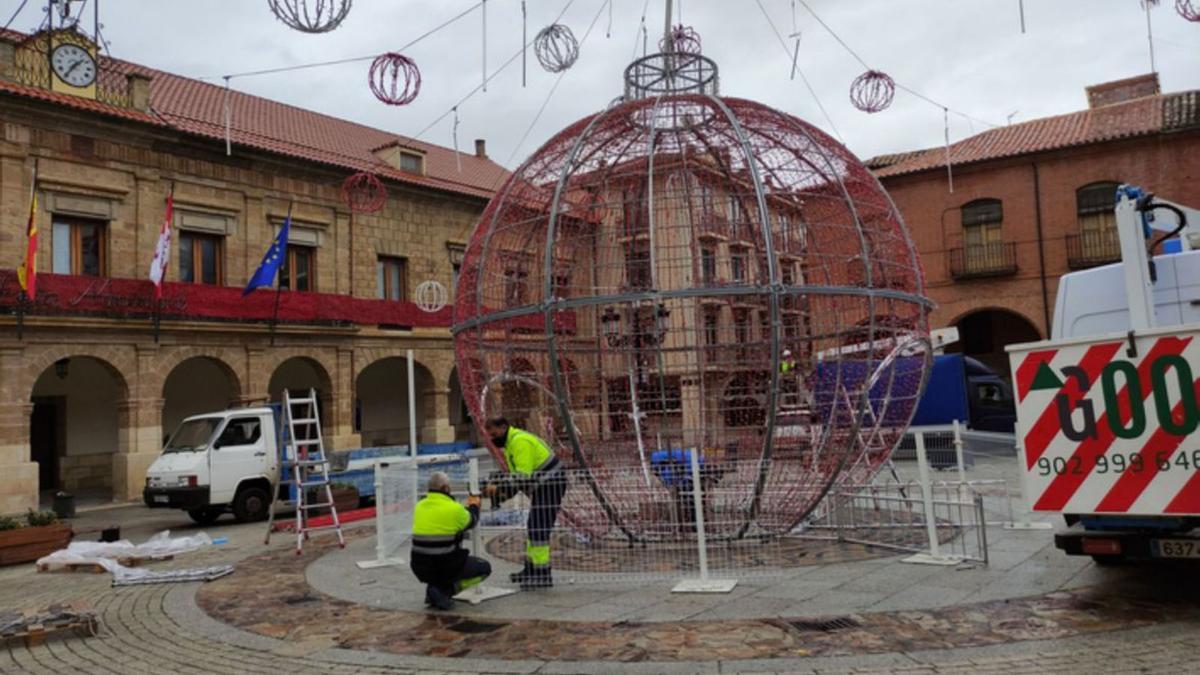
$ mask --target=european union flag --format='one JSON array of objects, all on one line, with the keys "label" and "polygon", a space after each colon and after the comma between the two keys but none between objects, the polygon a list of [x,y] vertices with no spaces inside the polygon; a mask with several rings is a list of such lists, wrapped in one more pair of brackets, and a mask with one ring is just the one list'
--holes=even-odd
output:
[{"label": "european union flag", "polygon": [[276,238],[265,254],[259,266],[250,279],[243,293],[243,298],[259,286],[270,286],[274,285],[280,266],[284,263],[290,226],[290,215],[285,220]]}]

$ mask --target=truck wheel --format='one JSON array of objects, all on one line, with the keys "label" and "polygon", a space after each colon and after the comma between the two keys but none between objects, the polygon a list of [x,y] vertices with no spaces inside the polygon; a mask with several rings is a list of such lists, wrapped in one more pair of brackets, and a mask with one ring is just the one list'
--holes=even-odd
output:
[{"label": "truck wheel", "polygon": [[1124,556],[1120,555],[1091,555],[1092,559],[1098,566],[1109,567],[1117,566],[1123,563],[1125,560]]},{"label": "truck wheel", "polygon": [[194,522],[200,525],[211,525],[221,516],[222,510],[211,507],[205,507],[203,508],[189,509],[187,512]]},{"label": "truck wheel", "polygon": [[252,522],[267,519],[271,500],[269,494],[265,489],[255,486],[243,487],[237,494],[232,505],[233,512],[238,522]]}]

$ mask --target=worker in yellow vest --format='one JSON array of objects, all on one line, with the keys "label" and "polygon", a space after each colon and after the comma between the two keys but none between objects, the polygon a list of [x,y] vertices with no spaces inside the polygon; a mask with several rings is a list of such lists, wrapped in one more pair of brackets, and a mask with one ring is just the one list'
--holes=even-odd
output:
[{"label": "worker in yellow vest", "polygon": [[547,444],[536,435],[512,426],[502,416],[486,420],[484,428],[491,441],[499,448],[503,448],[508,471],[504,485],[493,489],[504,489],[509,495],[522,490],[530,499],[531,503],[527,526],[526,557],[523,570],[513,574],[509,578],[524,590],[552,587],[550,539],[568,483],[565,468]]},{"label": "worker in yellow vest", "polygon": [[462,540],[467,532],[478,523],[481,497],[474,495],[469,496],[466,509],[451,496],[449,476],[442,472],[434,472],[429,478],[427,495],[414,506],[411,554],[411,567],[418,580],[426,584],[426,604],[441,610],[449,610],[454,606],[453,596],[459,592],[483,582],[491,573],[490,564],[485,560],[471,556],[462,546]]},{"label": "worker in yellow vest", "polygon": [[796,371],[797,365],[795,358],[790,350],[791,349],[783,349],[780,365],[780,371],[782,375],[787,375]]}]

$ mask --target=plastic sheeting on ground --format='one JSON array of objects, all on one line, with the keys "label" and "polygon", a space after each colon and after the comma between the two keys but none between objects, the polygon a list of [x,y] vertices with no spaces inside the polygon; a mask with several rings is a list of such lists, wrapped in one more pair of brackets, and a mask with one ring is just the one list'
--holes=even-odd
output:
[{"label": "plastic sheeting on ground", "polygon": [[[162,559],[191,552],[212,545],[212,539],[203,532],[184,537],[170,538],[170,531],[162,531],[137,546],[128,540],[111,542],[73,541],[66,548],[55,552],[38,560],[37,565],[50,569],[81,564],[97,564],[113,574],[115,584],[125,584],[164,573],[123,565],[121,561],[149,560]],[[187,575],[176,574],[182,578]]]}]

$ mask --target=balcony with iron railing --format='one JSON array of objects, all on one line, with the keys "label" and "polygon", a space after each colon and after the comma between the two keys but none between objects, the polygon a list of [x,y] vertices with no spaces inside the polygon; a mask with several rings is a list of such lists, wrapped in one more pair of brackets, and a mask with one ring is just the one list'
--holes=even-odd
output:
[{"label": "balcony with iron railing", "polygon": [[969,245],[949,250],[949,265],[952,278],[958,280],[1015,275],[1018,270],[1015,243],[998,242],[997,243]]},{"label": "balcony with iron railing", "polygon": [[1074,235],[1068,235],[1066,239],[1068,260],[1068,266],[1072,269],[1082,269],[1120,261],[1121,255],[1119,238],[1116,230],[1104,230],[1084,231]]}]

